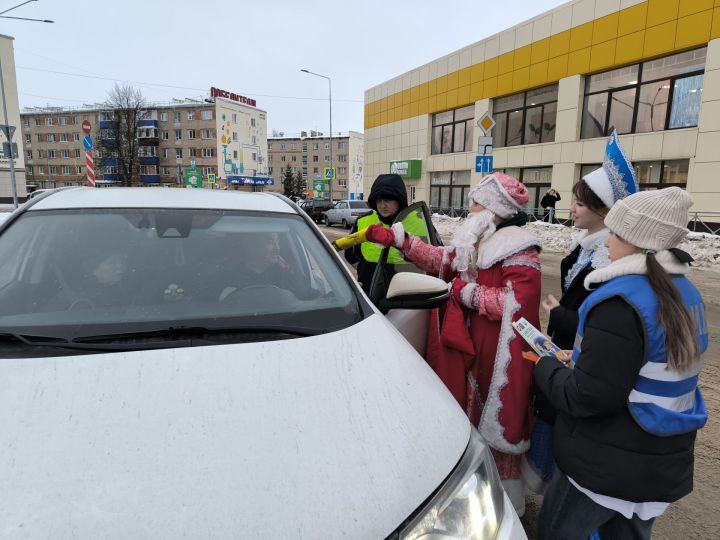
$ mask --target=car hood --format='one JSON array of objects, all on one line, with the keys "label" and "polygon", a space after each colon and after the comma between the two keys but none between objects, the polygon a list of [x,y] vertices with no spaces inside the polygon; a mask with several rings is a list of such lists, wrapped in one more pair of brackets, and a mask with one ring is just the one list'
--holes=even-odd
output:
[{"label": "car hood", "polygon": [[383,316],[374,315],[348,329],[316,337],[259,343],[36,359],[3,360],[0,369],[0,534],[4,538],[385,538],[445,480],[466,448],[471,428],[464,414],[431,370]]}]

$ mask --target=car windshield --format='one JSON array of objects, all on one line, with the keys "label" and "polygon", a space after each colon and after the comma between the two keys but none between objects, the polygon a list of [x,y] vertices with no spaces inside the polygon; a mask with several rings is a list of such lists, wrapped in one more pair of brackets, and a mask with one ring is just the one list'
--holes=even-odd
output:
[{"label": "car windshield", "polygon": [[366,202],[364,201],[350,201],[349,204],[351,209],[367,209],[369,208]]},{"label": "car windshield", "polygon": [[305,336],[341,329],[357,322],[362,317],[359,301],[349,281],[317,234],[297,215],[209,210],[146,209],[79,210],[27,212],[21,215],[0,237],[0,334],[53,337],[66,340],[158,328],[196,327],[239,330],[257,328],[302,329]]}]

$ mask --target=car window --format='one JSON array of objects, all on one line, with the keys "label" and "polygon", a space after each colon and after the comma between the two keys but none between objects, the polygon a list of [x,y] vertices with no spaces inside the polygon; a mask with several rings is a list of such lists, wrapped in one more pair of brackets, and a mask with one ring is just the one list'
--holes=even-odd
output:
[{"label": "car window", "polygon": [[0,332],[57,336],[66,339],[90,334],[102,326],[118,331],[122,326],[164,322],[177,325],[243,328],[263,321],[277,325],[299,326],[323,331],[347,327],[360,319],[358,297],[336,259],[313,230],[296,215],[200,210],[130,210],[28,212],[19,217],[0,237],[0,273]]},{"label": "car window", "polygon": [[349,204],[351,209],[369,209],[369,208],[368,204],[364,201],[350,201]]}]

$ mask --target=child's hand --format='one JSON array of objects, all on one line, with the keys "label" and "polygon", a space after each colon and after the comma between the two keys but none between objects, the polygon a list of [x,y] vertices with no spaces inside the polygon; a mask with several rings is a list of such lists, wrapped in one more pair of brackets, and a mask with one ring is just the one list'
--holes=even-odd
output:
[{"label": "child's hand", "polygon": [[569,367],[572,359],[572,355],[573,351],[571,350],[564,350],[562,351],[556,355],[559,361],[563,363],[566,367]]},{"label": "child's hand", "polygon": [[548,295],[542,302],[542,307],[545,312],[549,314],[551,310],[560,305],[559,301],[552,295]]}]

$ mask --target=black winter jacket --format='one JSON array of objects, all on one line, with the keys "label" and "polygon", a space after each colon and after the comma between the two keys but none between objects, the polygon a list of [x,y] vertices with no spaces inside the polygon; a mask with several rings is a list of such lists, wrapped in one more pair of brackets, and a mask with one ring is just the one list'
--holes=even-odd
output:
[{"label": "black winter jacket", "polygon": [[[369,296],[370,294],[370,285],[378,263],[367,261],[362,254],[361,247],[362,246],[358,245],[344,251],[344,256],[347,262],[352,265],[356,265],[357,275],[357,279],[365,293]],[[357,220],[351,229],[350,234],[357,232],[358,229]],[[365,214],[366,216],[370,214]]]},{"label": "black winter jacket", "polygon": [[586,320],[581,354],[572,370],[552,357],[542,357],[533,369],[536,383],[549,399],[558,414],[554,431],[554,455],[559,469],[581,486],[596,493],[635,502],[674,502],[692,491],[695,432],[667,437],[655,436],[643,430],[632,417],[627,406],[627,401],[644,361],[644,344],[641,320],[633,307],[617,296],[600,303],[589,312]]}]

